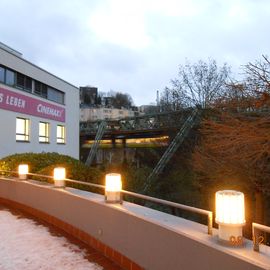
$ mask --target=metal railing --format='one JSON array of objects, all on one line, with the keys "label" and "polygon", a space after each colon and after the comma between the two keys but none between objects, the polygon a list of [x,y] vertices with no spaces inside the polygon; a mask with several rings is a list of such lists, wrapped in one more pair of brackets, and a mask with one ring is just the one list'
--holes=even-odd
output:
[{"label": "metal railing", "polygon": [[[207,233],[212,236],[213,228],[213,212],[211,211],[206,210],[181,204],[172,202],[165,200],[152,197],[145,195],[140,194],[124,190],[121,190],[121,194],[124,195],[128,195],[137,198],[156,203],[180,209],[207,216],[207,228],[208,226]],[[77,184],[81,184],[86,186],[98,188],[105,189],[104,185],[97,184],[81,181],[66,178],[65,181],[68,182]],[[28,173],[27,175],[40,177],[44,178],[53,179],[53,176],[43,175],[32,173]],[[10,171],[0,170],[0,172],[9,173],[18,175],[18,172],[14,171]]]},{"label": "metal railing", "polygon": [[207,223],[208,225],[208,234],[211,235],[212,235],[213,219],[213,215],[212,211],[210,211],[202,209],[189,206],[181,204],[168,201],[161,199],[156,198],[145,195],[140,194],[131,192],[130,191],[122,190],[121,192],[128,195],[142,199],[160,204],[180,209],[185,210],[196,213],[204,215],[206,215],[208,219]]},{"label": "metal railing", "polygon": [[260,235],[259,236],[259,231],[261,231],[265,232],[270,233],[270,227],[268,226],[263,225],[256,223],[252,223],[252,232],[253,246],[253,250],[259,252],[259,245],[263,243],[264,239],[264,237]]}]

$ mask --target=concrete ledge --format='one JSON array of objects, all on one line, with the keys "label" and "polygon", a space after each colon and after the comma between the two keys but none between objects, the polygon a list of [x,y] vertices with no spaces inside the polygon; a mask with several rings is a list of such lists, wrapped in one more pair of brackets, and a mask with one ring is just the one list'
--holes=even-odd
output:
[{"label": "concrete ledge", "polygon": [[217,243],[216,235],[212,236],[207,235],[207,227],[203,225],[189,221],[147,208],[126,202],[122,205],[106,204],[103,196],[71,188],[61,189],[56,189],[49,185],[32,182],[0,178],[0,202],[10,204],[44,220],[63,230],[98,250],[111,259],[126,269],[148,269],[152,270],[187,269],[215,270],[264,269],[270,269],[270,248],[264,246],[261,253],[252,252],[252,242],[247,240],[245,248],[237,248],[223,247]]}]

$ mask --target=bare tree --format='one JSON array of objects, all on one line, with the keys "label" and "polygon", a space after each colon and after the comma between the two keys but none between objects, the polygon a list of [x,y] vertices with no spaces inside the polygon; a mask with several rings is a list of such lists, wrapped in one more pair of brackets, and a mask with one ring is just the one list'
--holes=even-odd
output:
[{"label": "bare tree", "polygon": [[269,116],[253,116],[245,114],[233,114],[223,113],[208,120],[204,120],[201,126],[201,130],[202,136],[200,144],[194,150],[192,163],[196,172],[197,172],[200,184],[204,186],[210,185],[227,187],[232,186],[236,186],[240,188],[247,188],[253,191],[256,201],[256,222],[263,222],[263,197],[270,194],[270,184],[269,180],[270,174],[270,121]]},{"label": "bare tree", "polygon": [[257,101],[256,102],[256,107],[262,109],[269,109],[270,105],[270,60],[267,56],[263,55],[261,60],[257,60],[253,63],[250,62],[246,65],[243,68],[246,75],[246,82],[247,90],[252,98]]},{"label": "bare tree", "polygon": [[254,93],[257,93],[266,92],[270,93],[270,61],[268,57],[264,55],[262,55],[262,60],[257,60],[253,63],[249,62],[248,64],[244,66],[244,71],[247,76],[247,83],[251,86]]},{"label": "bare tree", "polygon": [[170,89],[167,87],[166,87],[161,95],[160,104],[161,111],[175,111],[179,110],[184,107],[185,107],[184,100],[185,100],[184,96],[181,96],[181,92],[180,92],[175,89]]},{"label": "bare tree", "polygon": [[[169,96],[174,103],[175,101],[177,105],[185,106],[190,106],[199,105],[204,108],[209,107],[214,103],[214,101],[222,96],[226,90],[226,86],[229,80],[230,68],[224,63],[222,67],[218,67],[215,60],[209,59],[207,63],[201,60],[196,63],[192,64],[188,62],[184,65],[179,65],[178,78],[171,80],[172,88],[166,88],[164,94]],[[164,99],[164,96],[161,97]]]}]

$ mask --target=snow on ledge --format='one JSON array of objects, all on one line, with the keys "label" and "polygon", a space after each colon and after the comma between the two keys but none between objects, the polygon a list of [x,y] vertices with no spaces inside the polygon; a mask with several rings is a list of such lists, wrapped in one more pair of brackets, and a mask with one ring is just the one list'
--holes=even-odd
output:
[{"label": "snow on ledge", "polygon": [[48,228],[30,219],[15,215],[5,209],[0,209],[0,230],[1,234],[0,249],[0,269],[7,269],[11,270],[20,269],[34,270],[38,269],[43,270],[55,269],[68,270],[101,270],[103,268],[96,264],[90,262],[84,258],[86,254],[85,250],[69,242],[65,237],[52,235]]}]

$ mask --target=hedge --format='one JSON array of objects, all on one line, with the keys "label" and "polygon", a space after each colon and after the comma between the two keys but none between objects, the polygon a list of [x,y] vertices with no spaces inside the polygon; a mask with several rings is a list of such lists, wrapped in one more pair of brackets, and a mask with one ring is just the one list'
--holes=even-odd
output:
[{"label": "hedge", "polygon": [[[16,154],[5,157],[0,160],[0,170],[17,171],[18,165],[23,163],[29,165],[29,172],[39,174],[53,176],[53,169],[56,167],[66,167],[66,178],[77,180],[95,183],[103,184],[103,173],[99,169],[87,166],[78,160],[66,155],[62,155],[54,152],[51,153],[49,152],[47,153],[28,153]],[[46,179],[37,177],[33,177],[33,179],[44,181]],[[80,184],[75,186],[79,188],[83,188]],[[47,181],[50,182],[50,180]]]}]

